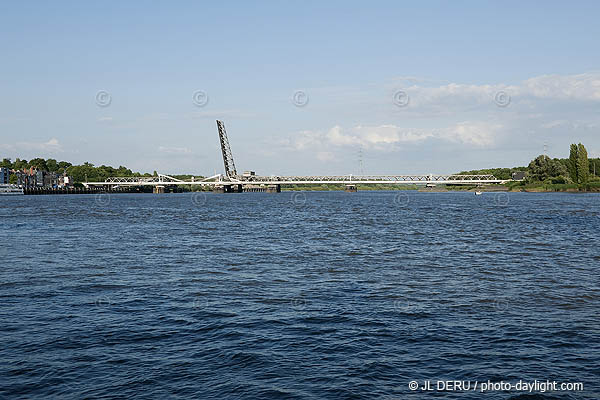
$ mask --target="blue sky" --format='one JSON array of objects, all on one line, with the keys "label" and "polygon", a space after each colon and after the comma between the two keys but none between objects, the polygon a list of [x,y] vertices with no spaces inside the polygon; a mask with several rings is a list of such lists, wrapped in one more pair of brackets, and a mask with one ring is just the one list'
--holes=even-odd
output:
[{"label": "blue sky", "polygon": [[[252,169],[262,174],[340,174],[360,172],[358,153],[362,151],[363,171],[370,174],[451,173],[466,169],[525,165],[547,147],[549,156],[567,157],[569,142],[584,142],[591,156],[600,156],[600,54],[598,50],[600,2],[537,2],[427,1],[410,3],[394,1],[258,2],[123,2],[3,2],[0,15],[0,156],[15,158],[51,157],[76,162],[127,166],[135,170],[174,173],[210,174],[223,171],[214,119],[225,120],[238,170]],[[307,94],[308,103],[300,107],[292,102],[296,90]],[[105,91],[111,96],[108,107],[98,106],[97,92]],[[199,107],[193,100],[195,91],[207,93],[208,103]]]}]

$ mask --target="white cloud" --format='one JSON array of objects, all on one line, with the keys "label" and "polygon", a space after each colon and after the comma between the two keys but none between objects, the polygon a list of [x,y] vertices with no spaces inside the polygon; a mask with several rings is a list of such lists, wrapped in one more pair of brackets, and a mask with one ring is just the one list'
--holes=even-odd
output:
[{"label": "white cloud", "polygon": [[331,161],[335,160],[335,157],[333,153],[331,152],[317,152],[317,159],[321,161]]},{"label": "white cloud", "polygon": [[496,141],[502,126],[478,122],[467,122],[459,122],[454,126],[442,131],[440,138],[445,139],[464,144],[479,147],[491,147]]},{"label": "white cloud", "polygon": [[171,147],[159,146],[158,149],[159,152],[167,154],[180,154],[178,155],[185,154],[191,154],[192,152],[190,149],[182,147]]},{"label": "white cloud", "polygon": [[540,127],[546,129],[551,129],[558,128],[571,130],[584,129],[598,129],[600,126],[600,124],[596,123],[585,122],[577,120],[570,120],[563,119],[559,120],[554,120],[541,124]]},{"label": "white cloud", "polygon": [[410,105],[415,107],[431,105],[442,105],[446,107],[452,107],[458,105],[472,105],[493,104],[495,94],[500,91],[504,91],[510,94],[515,92],[517,88],[513,86],[501,85],[470,85],[452,83],[435,87],[425,87],[413,85],[405,90],[410,97]]},{"label": "white cloud", "polygon": [[[426,140],[436,140],[440,142],[453,142],[475,147],[489,147],[494,145],[502,130],[502,125],[479,122],[466,121],[454,124],[446,128],[438,129],[406,129],[393,125],[365,126],[359,125],[349,129],[345,129],[337,125],[326,131],[302,131],[292,137],[285,142],[286,147],[296,150],[303,150],[328,149],[322,154],[330,154],[333,149],[351,146],[368,148],[379,151],[389,151],[397,149],[400,145],[410,145],[420,143]],[[321,155],[318,159],[324,159],[325,155]]]},{"label": "white cloud", "polygon": [[46,142],[18,142],[14,144],[4,144],[0,146],[3,151],[18,153],[31,154],[38,154],[41,156],[45,154],[52,154],[59,153],[63,152],[63,148],[57,138],[52,138]]},{"label": "white cloud", "polygon": [[560,75],[544,75],[526,80],[519,88],[518,94],[533,96],[539,98],[562,100],[600,101],[600,73],[585,73],[583,74],[562,76]]},{"label": "white cloud", "polygon": [[414,143],[423,141],[431,137],[435,137],[431,131],[410,129],[402,129],[394,125],[389,125],[371,126],[358,126],[353,128],[353,132],[361,139],[360,144],[366,147],[379,146],[385,146],[398,143]]},{"label": "white cloud", "polygon": [[501,83],[476,85],[470,84],[451,83],[435,86],[427,86],[416,84],[411,84],[404,87],[396,83],[392,89],[405,91],[410,98],[409,105],[398,110],[405,112],[432,112],[447,113],[451,110],[462,109],[468,109],[481,106],[495,106],[496,95],[500,92],[505,92],[510,98],[510,103],[522,103],[534,107],[538,104],[534,100],[551,100],[557,102],[569,102],[576,101],[595,102],[600,101],[600,73],[592,72],[576,75],[545,75],[531,78],[515,85],[509,85]]},{"label": "white cloud", "polygon": [[562,126],[569,125],[569,122],[566,120],[554,120],[542,124],[541,127],[545,129],[550,129]]},{"label": "white cloud", "polygon": [[47,151],[53,152],[57,152],[62,151],[62,147],[59,142],[57,138],[53,138],[48,141],[48,142],[40,144],[40,148]]}]

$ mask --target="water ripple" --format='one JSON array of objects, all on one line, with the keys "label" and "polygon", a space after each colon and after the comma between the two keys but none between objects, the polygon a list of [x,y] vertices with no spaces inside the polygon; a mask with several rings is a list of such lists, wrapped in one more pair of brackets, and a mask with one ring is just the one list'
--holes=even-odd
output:
[{"label": "water ripple", "polygon": [[429,393],[426,397],[512,399],[600,399],[600,290],[599,257],[600,197],[596,195],[542,194],[510,194],[510,204],[500,207],[491,196],[474,196],[470,193],[407,193],[411,201],[402,208],[394,200],[395,192],[307,193],[304,205],[291,203],[289,193],[207,194],[204,207],[196,207],[189,194],[157,195],[114,195],[106,206],[96,204],[93,196],[25,196],[15,199],[0,198],[0,216],[3,221],[0,280],[0,397],[20,399],[47,398],[358,399],[424,397],[407,389],[411,380],[533,381],[545,379],[585,383],[583,392],[524,393],[506,392]]}]

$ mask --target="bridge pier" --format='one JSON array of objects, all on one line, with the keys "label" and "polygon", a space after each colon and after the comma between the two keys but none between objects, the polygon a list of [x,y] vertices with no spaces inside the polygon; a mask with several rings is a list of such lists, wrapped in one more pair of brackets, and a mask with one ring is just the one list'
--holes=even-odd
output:
[{"label": "bridge pier", "polygon": [[281,185],[277,184],[275,185],[268,185],[266,189],[266,192],[269,193],[280,193],[281,191]]},{"label": "bridge pier", "polygon": [[156,194],[164,194],[165,192],[165,187],[160,185],[158,185],[153,188],[153,193]]},{"label": "bridge pier", "polygon": [[216,193],[239,193],[243,192],[243,189],[241,184],[225,184],[223,185],[217,185],[213,187],[213,192]]}]

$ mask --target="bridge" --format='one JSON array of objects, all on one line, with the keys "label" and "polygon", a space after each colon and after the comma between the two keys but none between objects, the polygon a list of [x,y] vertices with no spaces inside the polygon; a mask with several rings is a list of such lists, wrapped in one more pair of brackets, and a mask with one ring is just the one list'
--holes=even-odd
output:
[{"label": "bridge", "polygon": [[254,191],[268,191],[279,192],[282,185],[344,184],[348,190],[355,191],[358,184],[381,184],[388,185],[409,184],[431,186],[442,184],[457,185],[470,185],[501,184],[509,181],[497,179],[492,175],[441,175],[437,174],[417,175],[361,175],[301,176],[259,176],[252,172],[246,172],[240,175],[237,172],[223,121],[217,121],[217,125],[225,169],[225,174],[219,174],[199,180],[193,178],[185,181],[164,174],[148,177],[111,177],[102,182],[85,182],[84,187],[104,187],[113,189],[121,187],[144,186],[153,186],[156,192],[164,191],[164,187],[184,185],[212,187],[214,191],[229,192]]}]

